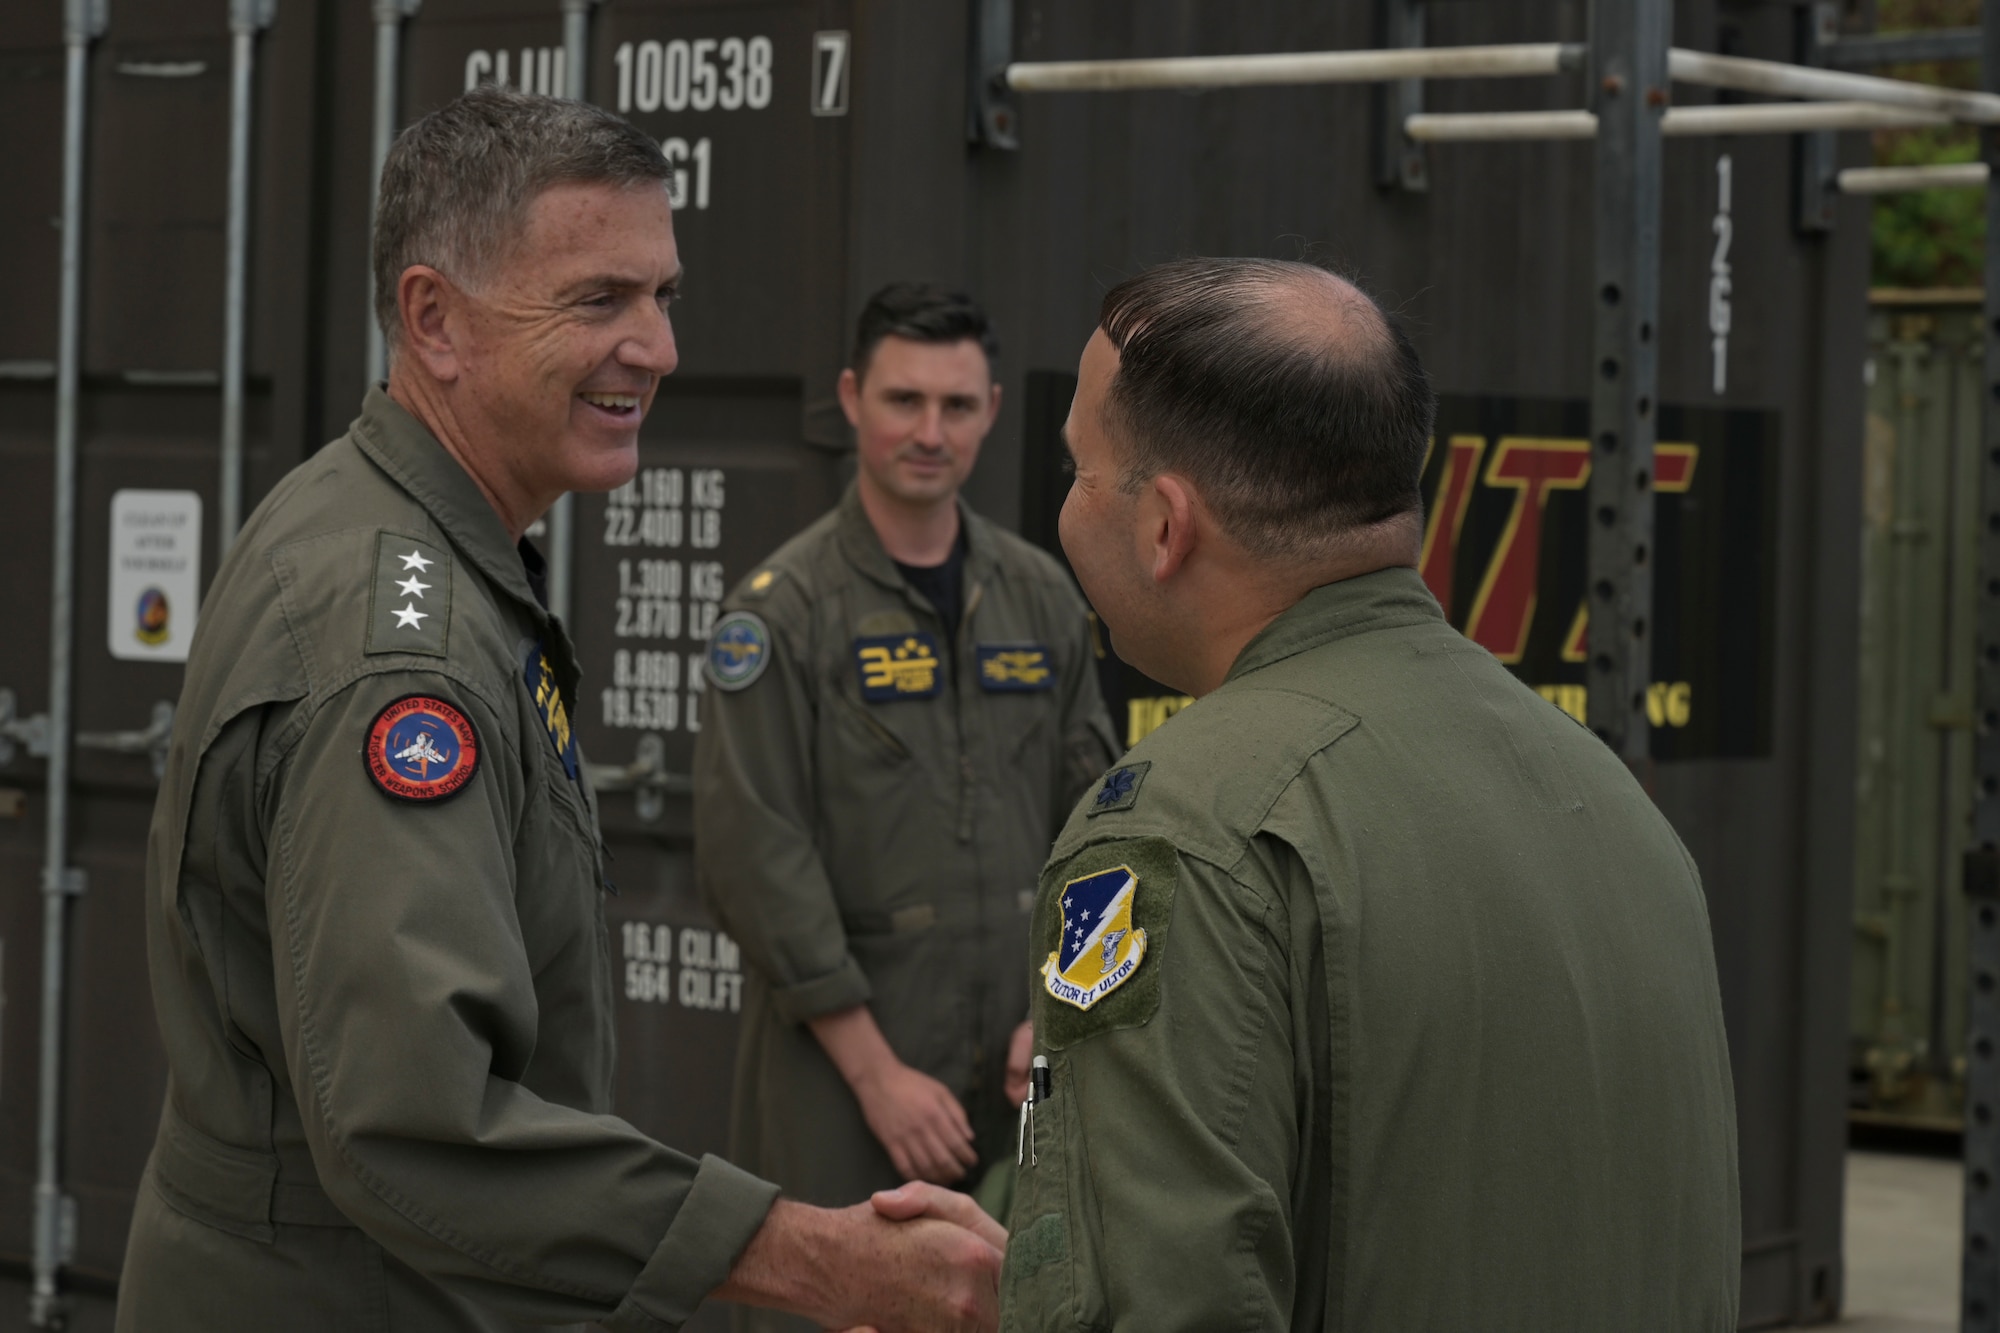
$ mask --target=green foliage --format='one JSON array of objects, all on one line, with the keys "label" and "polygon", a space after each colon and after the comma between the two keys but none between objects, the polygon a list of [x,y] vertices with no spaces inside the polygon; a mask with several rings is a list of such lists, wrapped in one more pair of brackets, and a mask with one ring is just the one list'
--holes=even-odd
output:
[{"label": "green foliage", "polygon": [[[1982,283],[1985,236],[1985,191],[1973,189],[1947,189],[1876,196],[1872,219],[1872,284],[1879,286],[1912,287],[1976,286]],[[1978,132],[1964,125],[1933,129],[1878,132],[1874,137],[1874,160],[1877,165],[1919,165],[1972,162],[1978,158]],[[1981,17],[1979,0],[1879,0],[1878,27],[1881,31],[1978,26]],[[1878,71],[1886,76],[1947,87],[1977,88],[1979,71],[1974,61],[1901,65]]]}]

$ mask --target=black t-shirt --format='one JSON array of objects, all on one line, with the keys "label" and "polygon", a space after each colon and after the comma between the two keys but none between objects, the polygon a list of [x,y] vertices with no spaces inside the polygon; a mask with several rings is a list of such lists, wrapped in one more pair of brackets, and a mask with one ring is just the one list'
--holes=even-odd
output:
[{"label": "black t-shirt", "polygon": [[897,568],[909,585],[926,598],[938,613],[946,632],[946,646],[955,641],[962,613],[962,580],[966,549],[965,533],[962,527],[947,559],[941,564],[934,566],[916,566],[895,562]]},{"label": "black t-shirt", "polygon": [[544,610],[548,610],[547,565],[542,553],[524,536],[517,542],[517,551],[522,561],[526,578],[531,591]]}]

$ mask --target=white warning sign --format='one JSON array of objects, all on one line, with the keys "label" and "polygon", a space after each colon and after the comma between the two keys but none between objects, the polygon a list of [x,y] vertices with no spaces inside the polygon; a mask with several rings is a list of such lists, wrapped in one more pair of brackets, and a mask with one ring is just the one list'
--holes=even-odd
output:
[{"label": "white warning sign", "polygon": [[186,661],[196,625],[202,518],[201,497],[194,491],[127,490],[116,491],[111,501],[108,618],[108,646],[113,658],[133,660]]}]

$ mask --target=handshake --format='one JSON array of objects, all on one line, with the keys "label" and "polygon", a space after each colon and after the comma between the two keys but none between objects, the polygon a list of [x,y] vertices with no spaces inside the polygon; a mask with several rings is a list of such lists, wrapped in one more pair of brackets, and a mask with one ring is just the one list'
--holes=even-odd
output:
[{"label": "handshake", "polygon": [[968,1196],[920,1181],[875,1194],[869,1203],[832,1211],[780,1199],[736,1262],[727,1281],[713,1293],[715,1298],[787,1311],[851,1333],[989,1333],[998,1327],[998,1287],[1008,1234]]}]

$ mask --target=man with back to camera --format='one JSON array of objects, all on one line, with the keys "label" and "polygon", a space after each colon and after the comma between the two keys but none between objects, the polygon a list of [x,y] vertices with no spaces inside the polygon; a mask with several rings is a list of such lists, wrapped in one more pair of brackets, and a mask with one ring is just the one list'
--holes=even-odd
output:
[{"label": "man with back to camera", "polygon": [[1740,1252],[1733,1093],[1705,903],[1694,866],[1666,821],[1612,753],[1452,629],[1414,569],[1422,527],[1419,487],[1435,402],[1412,345],[1357,288],[1309,264],[1188,259],[1146,271],[1106,295],[1064,432],[1076,473],[1059,521],[1064,549],[1122,658],[1198,699],[1135,747],[1082,799],[1055,845],[1032,923],[1037,1084],[1002,1288],[1003,1329],[1584,1333],[1735,1329]]},{"label": "man with back to camera", "polygon": [[[953,1183],[1012,1155],[1027,1058],[1027,977],[1019,965],[1036,875],[1066,811],[1117,753],[1098,689],[1085,610],[1068,575],[1052,558],[973,513],[958,496],[1000,407],[988,318],[964,295],[899,283],[874,294],[860,315],[851,362],[837,388],[857,440],[857,476],[838,507],[781,548],[735,589],[713,634],[706,671],[710,692],[694,761],[697,874],[705,896],[750,963],[734,1097],[732,1156],[807,1201],[845,1205],[906,1179]],[[739,1327],[777,1327],[784,1322],[743,1310]],[[1005,1091],[1011,1050],[1018,1091]]]},{"label": "man with back to camera", "polygon": [[1002,1234],[965,1201],[928,1185],[839,1213],[777,1199],[777,1187],[713,1157],[693,1161],[612,1115],[614,1031],[596,804],[569,721],[579,673],[568,635],[543,606],[541,560],[522,533],[565,490],[608,490],[634,475],[639,424],[678,355],[667,311],[681,274],[659,146],[623,121],[588,105],[486,89],[468,93],[403,131],[385,163],[374,233],[376,312],[393,351],[388,386],[371,390],[351,431],[292,472],[251,517],[215,579],[190,661],[148,851],[148,938],[153,990],[171,1075],[159,1132],[136,1207],[120,1290],[120,1330],[496,1330],[596,1322],[614,1330],[675,1330],[709,1294],[786,1309],[835,1326],[991,1328]]}]

